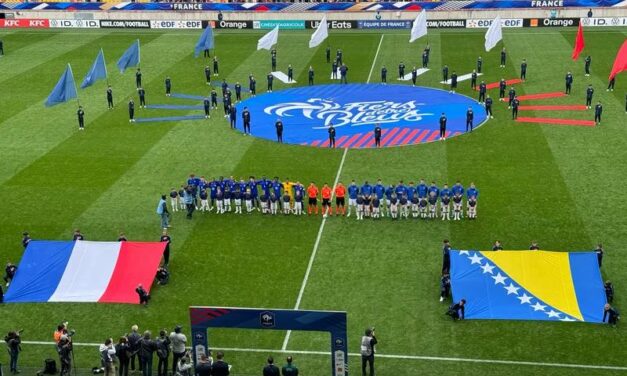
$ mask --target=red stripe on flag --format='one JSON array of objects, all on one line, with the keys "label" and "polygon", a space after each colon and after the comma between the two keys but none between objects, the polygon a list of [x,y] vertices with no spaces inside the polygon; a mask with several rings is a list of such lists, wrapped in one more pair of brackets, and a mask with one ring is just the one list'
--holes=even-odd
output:
[{"label": "red stripe on flag", "polygon": [[350,148],[353,143],[363,134],[359,133],[358,133],[354,135],[344,144],[343,148]]},{"label": "red stripe on flag", "polygon": [[382,138],[381,142],[381,146],[385,146],[389,141],[399,130],[398,126],[397,128],[396,126],[395,128],[393,128],[387,133],[385,137]]},{"label": "red stripe on flag", "polygon": [[[513,79],[507,80],[505,81],[507,86],[517,84],[523,82],[521,79],[515,78],[517,79]],[[492,89],[497,88],[500,86],[500,82],[496,82],[492,83],[486,84],[486,89]],[[478,85],[477,88],[474,90],[478,91],[479,89]]]},{"label": "red stripe on flag", "polygon": [[427,138],[425,142],[430,142],[434,140],[435,138],[439,136],[439,130],[435,130],[437,131],[433,131],[429,137]]},{"label": "red stripe on flag", "polygon": [[372,137],[373,138],[374,133],[372,132],[368,132],[364,134],[364,136],[359,139],[352,147],[355,148],[360,148],[368,139]]},{"label": "red stripe on flag", "polygon": [[427,129],[425,130],[411,143],[416,144],[421,143],[424,138],[431,132],[431,131]]},{"label": "red stripe on flag", "polygon": [[543,124],[564,125],[594,126],[596,122],[588,120],[563,119],[559,118],[544,118],[522,117],[518,117],[516,122],[539,123]]},{"label": "red stripe on flag", "polygon": [[418,129],[414,129],[401,141],[400,145],[405,145],[409,143],[411,139],[413,139],[420,130]]},{"label": "red stripe on flag", "polygon": [[623,71],[627,70],[627,40],[623,42],[623,43],[617,53],[609,78],[611,81],[619,73]]},{"label": "red stripe on flag", "polygon": [[451,135],[451,131],[446,131],[445,136],[445,138],[449,138]]},{"label": "red stripe on flag", "polygon": [[138,294],[134,291],[138,284],[142,284],[145,290],[149,293],[155,277],[156,271],[162,258],[165,247],[165,243],[159,242],[120,242],[120,250],[117,261],[107,288],[99,300],[100,303],[126,303],[139,304]]},{"label": "red stripe on flag", "polygon": [[336,147],[341,147],[343,142],[349,137],[345,135],[343,136],[341,136],[336,142]]},{"label": "red stripe on flag", "polygon": [[529,100],[540,99],[555,98],[568,96],[563,92],[551,92],[549,93],[543,93],[533,94],[518,96],[519,101]]},{"label": "red stripe on flag", "polygon": [[318,140],[316,140],[310,143],[312,144],[309,145],[314,146],[318,146],[318,144],[322,141]]},{"label": "red stripe on flag", "polygon": [[531,110],[538,111],[584,111],[588,108],[584,105],[530,105],[526,106],[519,106],[519,111]]},{"label": "red stripe on flag", "polygon": [[462,132],[456,131],[455,133],[454,131],[453,137],[457,136],[461,134],[462,134]]},{"label": "red stripe on flag", "polygon": [[409,132],[410,128],[403,128],[393,139],[388,146],[392,146],[397,145],[404,136]]},{"label": "red stripe on flag", "polygon": [[330,143],[329,139],[327,138],[323,143],[318,146],[322,147],[328,147]]}]

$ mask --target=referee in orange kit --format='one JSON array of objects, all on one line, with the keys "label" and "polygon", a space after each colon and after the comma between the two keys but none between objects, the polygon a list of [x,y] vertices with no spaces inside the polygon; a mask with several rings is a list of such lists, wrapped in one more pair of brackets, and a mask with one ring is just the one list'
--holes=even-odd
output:
[{"label": "referee in orange kit", "polygon": [[331,203],[332,189],[325,183],[321,190],[322,200],[322,213],[325,218],[328,215],[332,215],[331,207]]},{"label": "referee in orange kit", "polygon": [[308,201],[308,215],[311,215],[312,211],[312,206],[315,211],[316,216],[318,213],[317,199],[318,193],[318,187],[313,183],[315,182],[311,182],[307,189]]},{"label": "referee in orange kit", "polygon": [[342,216],[346,215],[345,214],[345,199],[346,189],[342,183],[338,182],[337,186],[335,188],[336,205],[335,214],[338,215],[341,213]]}]

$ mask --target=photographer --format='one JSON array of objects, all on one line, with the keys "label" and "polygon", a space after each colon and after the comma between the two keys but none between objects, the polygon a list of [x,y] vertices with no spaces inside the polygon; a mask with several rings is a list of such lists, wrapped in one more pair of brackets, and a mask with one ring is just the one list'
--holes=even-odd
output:
[{"label": "photographer", "polygon": [[72,362],[72,343],[69,336],[64,334],[61,337],[59,342],[57,346],[57,353],[58,351],[61,367],[60,376],[69,376],[70,374]]},{"label": "photographer", "polygon": [[21,341],[20,336],[21,330],[19,331],[12,331],[8,333],[5,339],[10,357],[10,372],[16,374],[20,372],[17,368],[17,365],[19,354],[21,351],[21,345],[20,347]]},{"label": "photographer", "polygon": [[168,360],[170,352],[170,346],[171,342],[167,335],[166,330],[161,330],[159,338],[157,338],[156,342],[157,346],[158,368],[157,376],[167,376],[168,364]]},{"label": "photographer", "polygon": [[102,367],[104,368],[105,372],[105,376],[116,376],[116,371],[114,362],[116,351],[115,347],[113,345],[113,339],[109,338],[105,340],[104,344],[100,345],[99,350],[101,358]]},{"label": "photographer", "polygon": [[192,376],[192,373],[193,365],[191,361],[190,357],[188,353],[184,353],[186,354],[182,357],[181,357],[177,365],[177,371],[176,376]]},{"label": "photographer", "polygon": [[375,376],[374,363],[375,346],[378,342],[375,335],[374,327],[366,329],[365,334],[361,340],[361,349],[360,349],[362,361],[362,375],[366,376],[366,365],[369,364],[370,376]]}]

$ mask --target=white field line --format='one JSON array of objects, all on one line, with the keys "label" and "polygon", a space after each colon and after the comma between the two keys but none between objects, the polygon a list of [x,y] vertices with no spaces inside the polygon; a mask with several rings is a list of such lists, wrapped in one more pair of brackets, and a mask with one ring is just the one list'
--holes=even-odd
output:
[{"label": "white field line", "polygon": [[[519,366],[547,367],[564,368],[589,369],[600,370],[623,371],[627,371],[627,366],[617,366],[595,365],[567,363],[539,362],[508,360],[447,357],[408,355],[385,354],[377,353],[377,357],[382,358],[408,360],[428,361],[472,363],[497,364]],[[330,352],[320,351],[292,350],[266,349],[234,348],[214,348],[213,350],[229,351],[234,352],[262,353],[267,354],[279,353],[290,354],[330,356]],[[54,346],[54,342],[36,341],[22,341],[23,344],[34,345],[43,345]],[[96,347],[100,345],[99,343],[73,343],[74,346],[85,347]],[[348,353],[352,357],[360,357],[361,353]]]},{"label": "white field line", "polygon": [[[327,217],[323,216],[310,258],[299,292],[294,308],[294,310],[299,309],[304,293],[318,249],[323,231],[325,226]],[[332,189],[331,201],[333,201],[335,187],[338,183],[348,150],[349,149],[345,147]],[[291,334],[291,330],[288,330],[284,339],[282,347],[282,351],[286,350]]]},{"label": "white field line", "polygon": [[378,45],[374,59],[368,76],[367,83],[369,83],[371,79],[372,74],[379,54],[383,39],[385,35],[386,34],[382,34]]}]

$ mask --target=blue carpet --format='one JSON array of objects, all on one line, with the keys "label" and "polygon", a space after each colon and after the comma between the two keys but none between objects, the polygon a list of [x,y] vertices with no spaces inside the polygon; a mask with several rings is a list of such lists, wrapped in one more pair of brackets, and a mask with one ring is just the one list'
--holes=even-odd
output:
[{"label": "blue carpet", "polygon": [[198,95],[194,95],[178,93],[173,93],[172,92],[171,97],[177,98],[188,99],[200,100],[201,102],[206,97]]},{"label": "blue carpet", "polygon": [[190,115],[186,116],[176,116],[166,117],[144,118],[139,118],[135,119],[135,122],[139,123],[150,122],[158,122],[171,121],[194,120],[205,119],[204,115]]},{"label": "blue carpet", "polygon": [[158,109],[177,110],[203,110],[205,106],[201,105],[174,105],[162,104],[158,104],[156,105],[147,105],[146,108],[151,109]]}]

